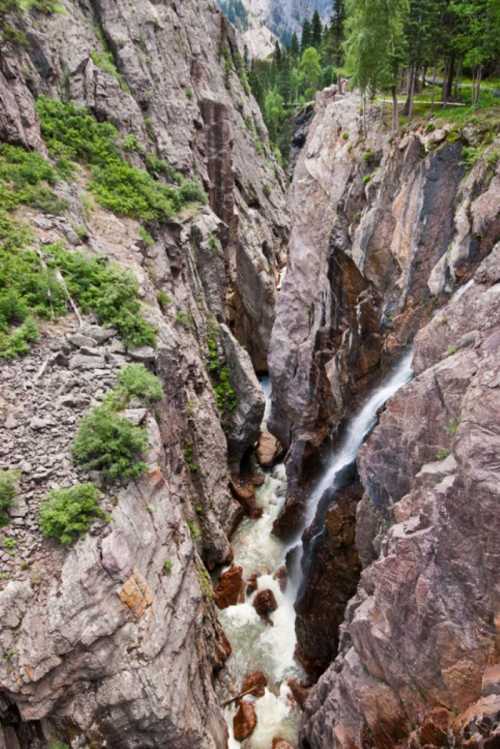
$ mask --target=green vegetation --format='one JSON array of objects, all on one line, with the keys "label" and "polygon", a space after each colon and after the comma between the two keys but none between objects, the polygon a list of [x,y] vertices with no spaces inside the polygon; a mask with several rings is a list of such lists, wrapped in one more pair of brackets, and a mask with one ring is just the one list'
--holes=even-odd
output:
[{"label": "green vegetation", "polygon": [[75,463],[87,471],[97,470],[102,472],[105,479],[111,482],[138,478],[146,470],[146,464],[140,459],[147,448],[147,437],[144,429],[131,423],[128,419],[120,415],[109,402],[91,410],[82,420],[73,445],[73,456]]},{"label": "green vegetation", "polygon": [[192,520],[187,520],[187,524],[192,538],[195,541],[201,538],[201,532],[199,526]]},{"label": "green vegetation", "polygon": [[130,364],[121,369],[118,379],[119,384],[117,390],[121,390],[130,398],[135,397],[149,404],[161,400],[163,396],[163,390],[160,380],[154,375],[142,364]]},{"label": "green vegetation", "polygon": [[230,374],[229,370],[225,363],[224,358],[219,351],[219,346],[217,328],[212,325],[207,339],[208,357],[207,367],[211,378],[217,407],[222,416],[228,417],[237,408],[237,398],[236,393],[231,383]]},{"label": "green vegetation", "polygon": [[187,443],[183,449],[183,453],[184,461],[186,465],[191,473],[197,473],[200,469],[199,465],[195,462],[194,457],[194,449],[192,443]]},{"label": "green vegetation", "polygon": [[436,454],[436,459],[440,461],[446,459],[450,454],[450,450],[446,448],[439,448]]},{"label": "green vegetation", "polygon": [[[179,178],[176,186],[166,184],[153,176],[159,174],[152,165],[165,164],[166,168],[161,170],[162,176],[171,177],[173,169],[152,155],[147,158],[148,171],[130,165],[120,154],[118,132],[112,124],[98,121],[85,109],[72,104],[40,97],[37,103],[37,110],[41,123],[42,133],[52,156],[65,166],[76,161],[91,166],[91,177],[89,189],[103,207],[115,213],[147,221],[160,221],[168,219],[190,202],[206,202],[206,197],[200,185],[193,181]],[[134,143],[128,140],[127,149]]]},{"label": "green vegetation", "polygon": [[170,295],[166,292],[160,289],[157,293],[157,300],[159,304],[163,311],[169,306],[171,305],[173,301]]},{"label": "green vegetation", "polygon": [[92,409],[82,420],[73,445],[73,456],[75,463],[88,471],[99,470],[108,482],[123,481],[139,477],[147,469],[142,457],[148,446],[146,430],[142,427],[135,425],[119,413],[127,406],[133,397],[148,405],[161,399],[163,394],[160,381],[141,364],[129,364],[119,372],[118,385],[106,397],[102,404]]},{"label": "green vegetation", "polygon": [[56,0],[0,0],[0,42],[9,42],[17,45],[28,46],[28,41],[24,32],[19,30],[15,25],[20,21],[23,14],[32,10],[45,14],[62,12],[63,8]]},{"label": "green vegetation", "polygon": [[152,236],[142,225],[139,229],[139,239],[144,243],[146,247],[150,247],[154,246],[155,242],[154,238]]},{"label": "green vegetation", "polygon": [[56,169],[38,153],[25,150],[21,147],[4,144],[0,144],[0,196],[1,216],[4,216],[6,211],[12,211],[22,204],[49,214],[58,215],[66,209],[66,202],[58,198],[51,188],[58,180],[58,175]]},{"label": "green vegetation", "polygon": [[0,358],[13,358],[27,353],[31,342],[37,340],[38,334],[34,318],[54,319],[68,313],[70,296],[83,313],[94,313],[100,323],[115,327],[126,344],[131,346],[150,345],[155,344],[155,330],[142,316],[138,285],[134,277],[101,257],[91,257],[76,251],[69,251],[59,244],[45,246],[42,252],[23,248],[23,244],[28,240],[29,234],[20,226],[5,216],[0,216]]},{"label": "green vegetation", "polygon": [[99,506],[100,492],[92,483],[76,484],[69,488],[50,491],[41,506],[39,515],[40,527],[44,536],[54,538],[61,544],[69,544],[74,542],[83,534],[87,532],[91,524],[97,519],[105,519],[106,515]]},{"label": "green vegetation", "polygon": [[367,3],[363,0],[346,0],[347,16],[346,64],[352,76],[352,83],[362,91],[364,100],[378,91],[390,91],[392,98],[392,125],[395,132],[399,125],[399,105],[398,96],[402,71],[406,73],[406,100],[402,114],[412,117],[416,102],[422,103],[414,97],[431,71],[433,80],[442,77],[440,97],[442,105],[462,98],[457,85],[459,73],[472,75],[471,104],[474,108],[481,106],[481,84],[485,74],[492,75],[497,67],[500,45],[500,3],[496,0],[394,0],[390,3],[380,0]]},{"label": "green vegetation", "polygon": [[19,478],[19,472],[12,470],[0,470],[0,527],[6,526],[10,521],[10,517],[7,511],[12,507],[17,491],[17,485]]},{"label": "green vegetation", "polygon": [[173,562],[170,560],[165,560],[163,564],[163,574],[166,575],[170,575],[172,571],[173,567]]},{"label": "green vegetation", "polygon": [[209,574],[205,566],[200,563],[197,566],[198,579],[200,587],[202,594],[206,599],[211,600],[213,597],[213,587],[211,579]]},{"label": "green vegetation", "polygon": [[2,543],[3,547],[9,554],[13,555],[14,552],[17,546],[17,542],[14,538],[8,537],[4,538]]}]

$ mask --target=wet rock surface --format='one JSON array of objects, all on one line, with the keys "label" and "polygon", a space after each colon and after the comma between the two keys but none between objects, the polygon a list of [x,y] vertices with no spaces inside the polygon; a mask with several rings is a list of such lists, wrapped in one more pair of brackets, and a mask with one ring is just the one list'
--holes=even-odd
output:
[{"label": "wet rock surface", "polygon": [[314,114],[296,165],[290,194],[291,226],[288,264],[280,295],[269,360],[274,400],[268,427],[287,449],[288,499],[281,517],[276,524],[276,532],[284,537],[304,508],[308,467],[307,453],[314,453],[332,429],[337,431],[348,411],[352,412],[394,359],[450,293],[468,278],[492,247],[500,231],[498,204],[498,167],[487,166],[487,152],[467,175],[462,164],[462,144],[444,132],[437,142],[429,142],[429,134],[419,127],[391,141],[381,128],[378,110],[368,112],[367,135],[362,134],[359,100],[354,94],[340,95],[334,86],[317,95]]},{"label": "wet rock surface", "polygon": [[496,666],[498,662],[498,597],[496,587],[498,561],[498,470],[500,391],[498,376],[500,360],[500,247],[498,243],[477,269],[470,283],[461,288],[417,335],[414,355],[415,379],[391,400],[360,454],[359,466],[366,499],[375,509],[364,528],[364,513],[358,513],[358,526],[367,562],[355,597],[349,603],[341,633],[339,655],[314,688],[306,705],[301,740],[315,748],[361,746],[367,735],[372,746],[436,746],[494,746],[498,738],[499,720]]},{"label": "wet rock surface", "polygon": [[243,599],[243,569],[239,566],[233,566],[221,575],[217,584],[214,590],[214,599],[217,606],[221,609],[240,603]]},{"label": "wet rock surface", "polygon": [[253,703],[243,700],[242,700],[234,717],[233,722],[234,737],[238,741],[243,741],[251,735],[255,729],[257,722],[256,712]]}]

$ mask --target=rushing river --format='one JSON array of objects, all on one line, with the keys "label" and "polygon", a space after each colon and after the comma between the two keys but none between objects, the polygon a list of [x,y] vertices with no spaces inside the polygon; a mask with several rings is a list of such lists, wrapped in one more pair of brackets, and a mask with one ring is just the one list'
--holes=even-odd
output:
[{"label": "rushing river", "polygon": [[[257,725],[252,735],[241,744],[233,738],[232,721],[238,705],[234,704],[225,709],[230,736],[228,749],[271,749],[273,738],[279,736],[296,746],[299,711],[293,700],[286,682],[289,677],[302,677],[302,672],[294,657],[296,641],[294,603],[302,575],[289,579],[286,591],[282,592],[273,574],[285,564],[287,553],[298,544],[302,556],[302,532],[313,522],[323,493],[333,486],[342,471],[355,461],[359,448],[376,423],[378,410],[412,377],[412,352],[404,356],[392,373],[372,394],[362,408],[349,422],[340,446],[333,452],[308,502],[305,524],[293,542],[286,544],[272,535],[272,527],[286,498],[286,476],[283,464],[279,464],[266,474],[266,481],[256,492],[257,505],[264,511],[259,519],[246,518],[240,525],[232,540],[235,564],[242,567],[245,581],[254,573],[261,575],[257,578],[258,590],[247,596],[243,603],[226,608],[220,612],[221,622],[232,645],[231,671],[239,676],[240,683],[249,672],[262,670],[268,679],[268,686],[263,697],[256,699],[250,696],[244,698],[255,702]],[[251,603],[257,592],[265,589],[273,590],[278,607],[270,616],[273,627],[263,622]],[[261,382],[267,401],[263,425],[265,429],[269,412],[271,396],[268,381]]]}]

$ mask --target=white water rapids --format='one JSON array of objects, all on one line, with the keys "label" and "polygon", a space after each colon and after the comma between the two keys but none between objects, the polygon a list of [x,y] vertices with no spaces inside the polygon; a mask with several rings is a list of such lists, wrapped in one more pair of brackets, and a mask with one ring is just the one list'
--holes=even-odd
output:
[{"label": "white water rapids", "polygon": [[[376,423],[378,410],[412,377],[411,352],[404,356],[392,373],[374,392],[358,413],[350,420],[341,443],[331,456],[318,483],[312,492],[308,503],[305,522],[292,544],[285,544],[272,534],[272,526],[284,503],[286,494],[286,477],[284,465],[280,464],[267,473],[265,483],[256,491],[256,499],[264,514],[257,520],[246,518],[240,525],[232,540],[234,555],[234,564],[242,566],[245,581],[254,573],[260,574],[257,580],[258,590],[272,589],[279,607],[270,616],[273,627],[263,622],[252,605],[253,593],[247,596],[244,603],[228,607],[220,612],[220,619],[232,646],[231,669],[242,680],[251,671],[262,670],[269,680],[264,697],[258,699],[248,696],[243,699],[255,702],[257,726],[252,735],[241,744],[234,739],[232,724],[237,705],[233,704],[225,710],[229,732],[229,749],[271,749],[273,738],[279,736],[296,746],[299,711],[292,699],[285,679],[292,676],[301,677],[302,671],[293,658],[296,643],[294,603],[299,581],[288,580],[287,590],[283,593],[273,575],[285,562],[287,552],[299,542],[304,529],[313,522],[322,494],[333,485],[339,472],[354,461],[362,443]],[[270,390],[267,380],[262,383],[267,402],[263,425],[264,429],[269,414],[270,404]]]}]

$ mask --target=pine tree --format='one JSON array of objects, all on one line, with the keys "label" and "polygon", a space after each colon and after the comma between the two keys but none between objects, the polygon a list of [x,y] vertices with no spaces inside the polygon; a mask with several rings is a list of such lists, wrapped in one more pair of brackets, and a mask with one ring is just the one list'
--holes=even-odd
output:
[{"label": "pine tree", "polygon": [[345,38],[344,32],[345,18],[345,7],[344,0],[334,0],[330,27],[333,42],[334,56],[333,61],[338,66],[342,66],[344,59],[343,45]]},{"label": "pine tree", "polygon": [[294,31],[291,38],[290,49],[290,54],[293,58],[297,58],[299,56],[300,52],[300,48],[297,35]]},{"label": "pine tree", "polygon": [[319,14],[316,9],[312,17],[311,30],[311,46],[313,46],[317,49],[319,49],[321,44],[323,32],[323,28]]},{"label": "pine tree", "polygon": [[311,46],[312,38],[311,27],[310,23],[308,19],[306,19],[303,24],[301,42],[301,52],[310,47]]}]

